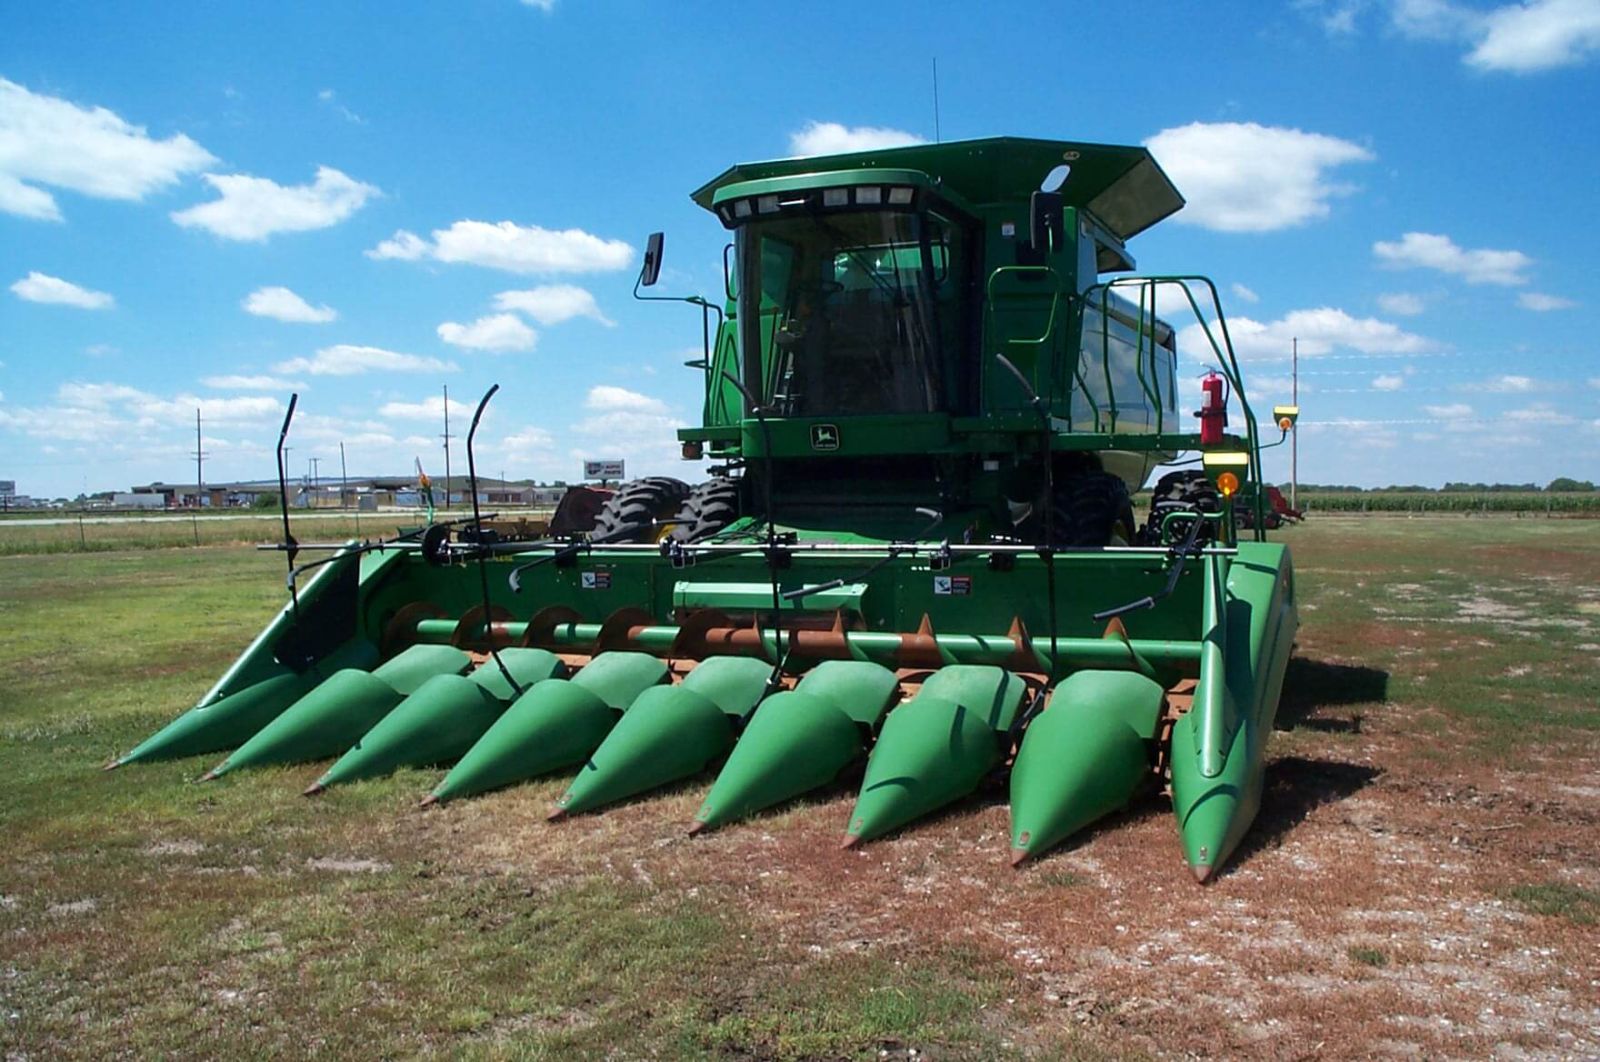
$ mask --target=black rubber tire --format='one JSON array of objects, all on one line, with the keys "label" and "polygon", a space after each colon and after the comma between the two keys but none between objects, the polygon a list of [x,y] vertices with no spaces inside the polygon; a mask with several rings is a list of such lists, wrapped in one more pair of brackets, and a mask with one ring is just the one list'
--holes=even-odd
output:
[{"label": "black rubber tire", "polygon": [[675,515],[690,489],[687,484],[675,478],[658,476],[641,478],[624,484],[603,506],[590,533],[590,540],[610,542],[658,542],[666,530],[652,526],[655,520],[668,519]]},{"label": "black rubber tire", "polygon": [[[1142,540],[1148,544],[1160,544],[1161,523],[1173,512],[1199,512],[1214,513],[1222,511],[1222,498],[1204,471],[1197,469],[1188,469],[1168,473],[1159,479],[1152,493],[1150,517],[1142,533]],[[1187,526],[1175,521],[1174,534],[1187,533]],[[1214,536],[1208,529],[1202,529],[1201,540],[1208,540]]]},{"label": "black rubber tire", "polygon": [[[1052,529],[1056,548],[1086,548],[1133,544],[1136,526],[1127,486],[1121,478],[1111,473],[1095,471],[1081,474],[1055,484],[1055,506]],[[1043,526],[1038,529],[1042,538]]]},{"label": "black rubber tire", "polygon": [[730,526],[743,515],[740,483],[736,480],[718,477],[697,485],[688,495],[676,515],[678,522],[671,531],[672,539],[681,542],[699,542],[711,537]]}]

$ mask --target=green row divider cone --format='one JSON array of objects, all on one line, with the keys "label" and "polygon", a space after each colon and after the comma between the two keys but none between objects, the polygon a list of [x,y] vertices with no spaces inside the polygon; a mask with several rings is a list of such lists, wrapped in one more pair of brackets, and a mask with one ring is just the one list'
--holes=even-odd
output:
[{"label": "green row divider cone", "polygon": [[864,661],[825,661],[806,674],[793,690],[773,694],[756,710],[703,802],[690,832],[717,827],[828,784],[846,767],[863,755],[872,734],[887,710],[897,688],[896,676],[884,666]]},{"label": "green row divider cone", "polygon": [[339,755],[428,680],[438,675],[459,673],[471,665],[471,658],[459,649],[441,645],[414,645],[370,671],[351,668],[340,670],[315,687],[265,725],[223,761],[204,775],[201,780],[216,778],[240,768],[311,761]]},{"label": "green row divider cone", "polygon": [[1030,724],[1014,762],[1010,782],[1013,866],[1048,849],[1098,819],[1124,807],[1153,777],[1152,752],[1161,715],[1164,692],[1159,684],[1136,672],[1087,669],[1073,674],[1058,684],[1047,707]]},{"label": "green row divider cone", "polygon": [[[544,649],[516,648],[499,650],[499,664],[492,658],[479,665],[470,675],[436,674],[428,678],[368,730],[306,793],[313,794],[333,785],[384,775],[404,766],[428,766],[453,762],[473,746],[506,711],[518,688],[535,688],[562,672],[563,666],[558,657]],[[500,670],[502,662],[515,684]]]},{"label": "green row divider cone", "polygon": [[337,671],[346,668],[364,669],[376,663],[379,653],[373,644],[363,639],[355,639],[299,673],[286,671],[226,695],[213,702],[189,709],[123,756],[112,761],[107,767],[217,753],[239,746]]},{"label": "green row divider cone", "polygon": [[662,682],[668,674],[665,662],[647,653],[615,650],[598,655],[569,679],[551,679],[524,692],[466,751],[425,802],[440,802],[493,790],[582,763],[600,746],[622,715],[642,693]]},{"label": "green row divider cone", "polygon": [[844,844],[848,847],[879,836],[972,793],[1007,754],[1003,739],[1014,721],[1026,687],[1021,678],[999,667],[988,665],[949,665],[933,673],[913,698],[889,713],[869,759],[862,787],[849,821]]},{"label": "green row divider cone", "polygon": [[747,715],[767,693],[772,675],[771,664],[753,657],[717,656],[701,662],[677,685],[653,688],[639,697],[576,775],[552,817],[589,811],[701,772],[735,745],[737,721]]}]

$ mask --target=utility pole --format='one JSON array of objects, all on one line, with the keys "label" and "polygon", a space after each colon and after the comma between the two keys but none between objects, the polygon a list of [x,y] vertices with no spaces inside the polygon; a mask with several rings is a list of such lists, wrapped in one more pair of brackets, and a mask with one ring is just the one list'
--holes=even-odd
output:
[{"label": "utility pole", "polygon": [[345,449],[342,439],[339,444],[341,464],[341,503],[340,508],[344,510],[347,506],[348,494],[348,485]]},{"label": "utility pole", "polygon": [[203,458],[208,455],[202,448],[201,419],[201,411],[197,406],[196,411],[196,448],[194,452],[197,468],[197,485],[195,503],[197,508],[201,505],[204,494],[203,479]]},{"label": "utility pole", "polygon": [[448,509],[450,498],[450,441],[452,437],[449,428],[449,408],[448,385],[444,385],[443,389],[444,401],[444,422],[443,443],[445,463],[444,508]]},{"label": "utility pole", "polygon": [[[1291,478],[1290,507],[1298,510],[1297,493],[1298,476],[1297,471],[1298,430],[1291,430]],[[1292,404],[1298,407],[1298,341],[1296,336],[1292,341]]]},{"label": "utility pole", "polygon": [[311,470],[311,504],[315,506],[316,500],[316,495],[319,479],[319,469],[321,458],[313,456],[308,459]]}]

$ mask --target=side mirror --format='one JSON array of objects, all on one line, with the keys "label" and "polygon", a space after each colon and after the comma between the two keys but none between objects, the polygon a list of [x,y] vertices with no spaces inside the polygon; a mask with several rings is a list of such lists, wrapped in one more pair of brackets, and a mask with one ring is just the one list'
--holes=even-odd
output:
[{"label": "side mirror", "polygon": [[1031,195],[1030,228],[1030,240],[1036,254],[1044,255],[1055,249],[1062,249],[1065,244],[1065,237],[1063,213],[1063,198],[1059,193],[1036,191]]},{"label": "side mirror", "polygon": [[664,233],[656,232],[649,235],[640,275],[640,285],[647,287],[652,286],[656,283],[660,273],[664,243]]}]

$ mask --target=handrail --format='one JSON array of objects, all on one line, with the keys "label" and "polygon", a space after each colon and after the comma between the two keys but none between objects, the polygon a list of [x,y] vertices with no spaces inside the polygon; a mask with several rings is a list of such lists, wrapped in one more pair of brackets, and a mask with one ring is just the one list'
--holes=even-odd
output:
[{"label": "handrail", "polygon": [[[1148,277],[1117,277],[1091,285],[1083,294],[1086,300],[1095,289],[1101,289],[1109,296],[1111,289],[1137,285],[1150,285],[1150,305],[1155,306],[1155,285],[1175,285],[1182,289],[1197,322],[1235,396],[1245,419],[1245,447],[1250,463],[1250,479],[1261,484],[1261,436],[1254,411],[1250,405],[1234,351],[1234,338],[1227,328],[1227,315],[1222,310],[1222,298],[1213,280],[1198,273],[1167,273]],[[1216,331],[1222,335],[1219,343],[1189,284],[1204,285],[1211,297],[1211,306],[1216,312]],[[1257,490],[1253,502],[1256,513],[1254,536],[1259,541],[1266,539],[1266,505],[1262,499],[1264,492]]]}]

